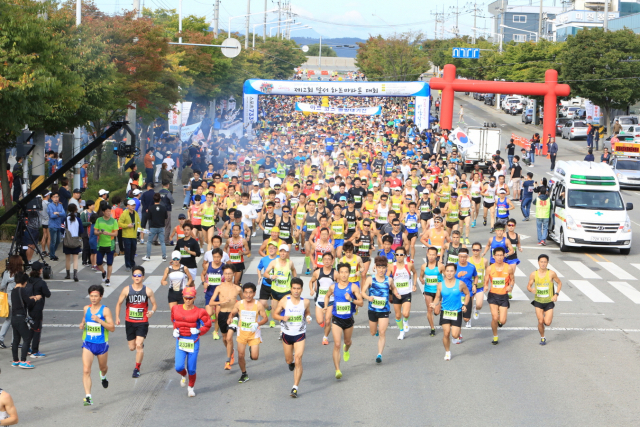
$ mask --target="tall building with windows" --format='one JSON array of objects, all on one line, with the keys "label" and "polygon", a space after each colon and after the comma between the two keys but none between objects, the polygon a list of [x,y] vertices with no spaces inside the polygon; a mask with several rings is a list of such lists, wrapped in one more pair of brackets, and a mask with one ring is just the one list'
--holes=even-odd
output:
[{"label": "tall building with windows", "polygon": [[[537,41],[539,37],[541,15],[539,6],[523,5],[510,5],[507,0],[496,0],[488,5],[488,11],[492,16],[492,32],[491,36],[495,42],[499,42],[499,38],[503,37],[505,43],[512,41],[516,42]],[[552,39],[553,25],[553,21],[558,13],[562,12],[562,7],[546,6],[543,5],[542,16],[542,38]]]},{"label": "tall building with windows", "polygon": [[581,28],[596,27],[603,27],[605,18],[605,1],[608,1],[608,20],[613,21],[621,15],[621,5],[624,3],[625,14],[634,12],[629,11],[636,9],[637,5],[636,1],[630,2],[621,2],[617,0],[574,0],[567,10],[557,15],[555,22],[554,34],[557,41],[564,41],[571,35],[575,35]]}]

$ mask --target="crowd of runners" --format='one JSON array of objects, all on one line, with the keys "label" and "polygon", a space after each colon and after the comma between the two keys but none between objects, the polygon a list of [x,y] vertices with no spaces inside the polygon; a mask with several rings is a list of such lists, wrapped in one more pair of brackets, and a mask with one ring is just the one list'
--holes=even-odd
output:
[{"label": "crowd of runners", "polygon": [[[341,361],[349,362],[355,322],[368,323],[370,334],[378,337],[375,363],[382,363],[390,316],[394,319],[402,341],[410,331],[412,298],[421,293],[427,308],[428,336],[436,336],[436,321],[441,328],[446,361],[451,359],[451,344],[461,344],[463,323],[469,329],[484,307],[485,295],[491,317],[492,345],[499,344],[498,330],[506,324],[518,255],[522,248],[515,218],[519,209],[525,221],[530,219],[526,201],[547,189],[533,180],[531,173],[524,177],[517,156],[508,164],[498,152],[490,169],[465,171],[461,153],[449,143],[447,131],[415,128],[409,101],[386,98],[331,98],[332,106],[383,105],[381,116],[303,114],[292,109],[295,98],[273,96],[260,99],[260,119],[254,135],[226,148],[224,166],[213,162],[192,168],[184,181],[184,200],[178,224],[171,229],[170,240],[177,240],[168,260],[161,279],[167,303],[145,285],[145,265],[126,264],[134,282],[121,291],[114,313],[102,303],[104,285],[91,285],[82,321],[85,405],[91,405],[91,366],[97,356],[102,387],[107,388],[109,334],[124,320],[129,349],[136,354],[132,378],[140,377],[149,322],[159,306],[169,305],[175,341],[175,368],[189,396],[195,396],[198,351],[210,330],[214,341],[221,340],[226,350],[225,370],[230,370],[237,360],[241,372],[239,383],[248,382],[247,359],[258,360],[263,328],[279,328],[285,361],[294,376],[291,397],[298,396],[308,326],[322,329],[322,345],[331,345],[336,380],[342,378]],[[541,345],[546,345],[545,328],[550,325],[562,283],[548,267],[549,257],[543,254],[538,257],[539,268],[531,273],[527,284],[538,321]],[[126,204],[130,220],[120,210],[120,232],[145,239],[136,211],[139,197],[132,191]],[[243,280],[250,258],[260,257],[255,284]],[[101,238],[111,240],[118,236],[117,226],[103,228]],[[472,228],[485,229],[489,240],[471,240]],[[290,256],[296,252],[304,256],[304,267],[298,272]],[[539,217],[545,216],[546,202],[535,205]],[[204,292],[204,306],[194,304],[199,292]],[[104,223],[110,223],[111,210],[103,209]],[[219,136],[215,146],[226,146],[224,136]],[[301,297],[306,288],[314,301]]]}]

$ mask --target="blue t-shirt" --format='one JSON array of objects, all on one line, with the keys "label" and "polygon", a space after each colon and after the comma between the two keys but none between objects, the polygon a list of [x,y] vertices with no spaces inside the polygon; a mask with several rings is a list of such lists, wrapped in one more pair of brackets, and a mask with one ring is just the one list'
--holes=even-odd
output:
[{"label": "blue t-shirt", "polygon": [[[273,258],[267,255],[260,260],[258,267],[258,271],[260,271],[263,275],[266,269],[273,260],[279,258],[278,254]],[[271,284],[266,282],[263,276],[262,281],[262,285],[266,286],[271,287]]]},{"label": "blue t-shirt", "polygon": [[522,198],[524,199],[533,197],[534,184],[534,180],[527,180],[523,182],[523,194]]},{"label": "blue t-shirt", "polygon": [[[475,266],[467,261],[467,265],[463,267],[458,262],[457,264],[456,279],[460,280],[466,284],[470,292],[471,292],[473,284],[473,278],[477,276],[477,270]],[[461,272],[465,272],[463,276],[459,276]]]}]

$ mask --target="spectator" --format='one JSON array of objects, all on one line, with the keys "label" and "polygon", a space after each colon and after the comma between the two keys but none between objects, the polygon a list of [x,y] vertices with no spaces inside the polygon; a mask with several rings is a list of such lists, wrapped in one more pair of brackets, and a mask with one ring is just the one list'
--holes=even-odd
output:
[{"label": "spectator", "polygon": [[64,211],[66,212],[70,200],[72,196],[69,187],[69,182],[68,178],[62,178],[60,181],[60,187],[58,192],[59,198],[59,203],[63,205]]},{"label": "spectator", "polygon": [[603,127],[597,126],[595,127],[594,138],[594,142],[595,150],[598,151],[599,149],[599,143],[601,130],[603,130]]},{"label": "spectator", "polygon": [[522,168],[519,164],[519,160],[520,160],[519,156],[515,156],[512,165],[510,178],[512,189],[511,193],[512,199],[516,201],[521,200],[520,193],[520,182],[522,175]]},{"label": "spectator", "polygon": [[169,171],[171,171],[174,169],[175,165],[175,161],[172,157],[173,153],[171,151],[167,151],[165,157],[162,163],[167,165],[166,169]]},{"label": "spectator", "polygon": [[[11,167],[9,163],[7,163],[6,166],[6,170],[9,187],[10,192],[11,191],[14,181],[14,176],[12,172],[11,171]],[[2,193],[0,191],[0,200],[1,198],[3,201],[3,205],[5,205],[5,203],[4,199],[2,199]]]},{"label": "spectator", "polygon": [[618,120],[616,120],[614,125],[613,128],[613,135],[617,135],[621,132],[622,128],[622,127]]},{"label": "spectator", "polygon": [[143,260],[146,261],[150,260],[151,252],[151,243],[155,236],[158,236],[158,239],[161,243],[163,261],[166,261],[166,248],[164,232],[165,228],[165,221],[168,214],[166,208],[160,204],[161,199],[161,195],[158,193],[153,196],[154,203],[148,210],[149,230],[149,234],[147,242],[147,253]]},{"label": "spectator", "polygon": [[558,151],[558,146],[554,138],[551,137],[551,134],[548,134],[547,144],[547,148],[551,163],[550,171],[551,170],[552,172],[555,168],[556,159]]},{"label": "spectator", "polygon": [[601,159],[600,161],[608,164],[610,162],[611,158],[611,156],[609,152],[608,153],[608,148],[603,148],[603,154],[601,154]]},{"label": "spectator", "polygon": [[154,184],[148,182],[146,185],[147,191],[141,194],[140,198],[141,206],[141,227],[146,229],[148,219],[147,212],[148,214],[148,209],[153,203],[153,198],[155,194],[154,188]]},{"label": "spectator", "polygon": [[171,228],[171,216],[172,206],[175,202],[173,197],[170,188],[172,184],[168,180],[163,180],[162,183],[163,188],[157,193],[161,195],[161,204],[164,206],[168,213],[164,226],[165,230],[165,245],[174,245],[170,240]]},{"label": "spectator", "polygon": [[73,204],[70,204],[65,224],[65,236],[68,241],[69,245],[68,247],[63,240],[63,253],[65,254],[66,262],[66,274],[65,279],[67,280],[71,279],[70,274],[71,259],[73,258],[73,266],[74,270],[73,279],[77,283],[79,280],[77,275],[78,267],[78,255],[82,250],[82,237],[84,233],[84,229],[81,221],[77,213],[77,205]]},{"label": "spectator", "polygon": [[59,257],[56,257],[55,253],[60,242],[62,230],[62,219],[66,216],[63,205],[59,201],[59,195],[56,193],[51,196],[51,201],[47,207],[49,219],[49,229],[51,237],[51,241],[49,249],[49,256],[51,261],[57,261]]},{"label": "spectator", "polygon": [[140,218],[135,209],[136,207],[136,202],[132,199],[127,202],[127,209],[119,217],[118,224],[121,229],[124,246],[125,266],[127,271],[131,271],[135,265],[135,258],[137,242],[136,239],[137,235],[137,231],[140,227]]},{"label": "spectator", "polygon": [[[26,273],[20,272],[15,275],[15,283],[14,288],[11,293],[11,302],[12,312],[11,323],[13,327],[12,353],[13,359],[12,366],[27,369],[32,369],[35,367],[26,359],[31,346],[33,331],[26,322],[26,317],[28,313],[43,296],[30,296],[30,289],[26,288],[29,281],[29,277]],[[32,268],[38,267],[42,268],[43,264],[38,261],[32,264]],[[20,357],[18,357],[18,351],[22,339],[22,347]]]},{"label": "spectator", "polygon": [[89,237],[91,225],[91,219],[94,214],[94,210],[95,204],[92,199],[91,200],[86,201],[86,209],[82,212],[80,216],[80,220],[83,226],[83,235],[82,266],[91,265],[91,252],[90,241]]},{"label": "spectator", "polygon": [[[112,201],[113,205],[112,206],[112,217],[117,221],[119,220],[121,213],[122,215],[123,210],[120,205],[121,203],[121,197],[115,195]],[[124,255],[124,245],[122,239],[122,231],[119,227],[117,239],[118,241],[118,256]]]},{"label": "spectator", "polygon": [[593,162],[595,161],[593,153],[593,149],[591,148],[588,149],[588,154],[585,156],[584,161]]},{"label": "spectator", "polygon": [[511,168],[513,164],[513,160],[515,152],[515,148],[516,146],[513,138],[511,138],[509,143],[506,148],[507,148],[507,155],[508,159],[509,169]]},{"label": "spectator", "polygon": [[40,225],[42,226],[42,238],[40,242],[40,246],[43,250],[43,256],[49,256],[47,251],[49,247],[51,239],[49,229],[49,220],[48,207],[50,203],[51,192],[45,190],[45,194],[42,198],[42,210],[38,212],[40,221]]},{"label": "spectator", "polygon": [[89,163],[85,161],[82,166],[80,171],[81,181],[81,189],[85,190],[84,189],[88,188],[88,167]]},{"label": "spectator", "polygon": [[539,145],[540,141],[540,137],[538,133],[536,133],[532,138],[530,141],[529,153],[531,165],[529,166],[533,167],[535,164],[535,158],[537,146]]},{"label": "spectator", "polygon": [[147,149],[144,159],[145,172],[146,176],[146,181],[153,183],[154,181],[154,168],[153,170],[155,158],[153,154],[154,149],[151,147]]},{"label": "spectator", "polygon": [[47,355],[39,351],[43,321],[43,312],[45,304],[45,298],[50,298],[51,294],[46,282],[41,278],[43,264],[37,261],[32,264],[30,275],[27,287],[27,294],[38,298],[35,305],[29,310],[29,314],[33,319],[34,323],[31,328],[33,333],[31,345],[32,358],[41,358]]},{"label": "spectator", "polygon": [[547,187],[540,187],[538,198],[532,202],[536,207],[537,237],[540,245],[546,246],[546,241],[548,232],[550,209],[550,203],[548,199],[547,191]]},{"label": "spectator", "polygon": [[13,195],[13,201],[16,202],[19,200],[22,193],[23,175],[23,157],[16,157],[16,162],[14,165],[12,173],[14,178]]},{"label": "spectator", "polygon": [[169,168],[169,167],[168,163],[163,163],[161,167],[160,178],[160,182],[168,181],[169,183],[169,190],[172,194],[173,192],[173,179],[174,175],[173,173]]},{"label": "spectator", "polygon": [[[23,259],[18,255],[11,255],[8,260],[8,264],[7,268],[3,274],[0,286],[0,292],[4,292],[10,295],[15,286],[15,279],[17,274],[23,272]],[[12,302],[10,297],[9,299],[9,312],[0,330],[0,348],[5,349],[7,348],[4,342],[7,333],[11,325],[12,309]]]},{"label": "spectator", "polygon": [[526,180],[523,183],[522,193],[521,200],[522,198],[521,209],[524,217],[524,221],[529,221],[530,211],[530,207],[532,203],[532,200],[534,188],[533,173],[529,172],[528,171]]},{"label": "spectator", "polygon": [[81,189],[77,188],[75,189],[74,189],[72,193],[72,197],[69,201],[67,207],[67,211],[70,204],[76,205],[77,209],[76,212],[81,213],[83,209],[81,204],[81,200],[82,194]]}]

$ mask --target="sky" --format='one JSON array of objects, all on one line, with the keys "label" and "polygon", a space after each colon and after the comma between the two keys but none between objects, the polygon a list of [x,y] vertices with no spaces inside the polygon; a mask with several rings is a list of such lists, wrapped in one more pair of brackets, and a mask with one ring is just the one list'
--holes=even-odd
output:
[{"label": "sky", "polygon": [[[456,17],[456,3],[451,0],[444,2],[440,0],[397,0],[393,2],[386,0],[351,1],[347,0],[323,0],[319,1],[301,0],[291,0],[291,11],[297,14],[294,21],[313,28],[291,31],[293,36],[308,37],[356,37],[365,39],[372,35],[388,35],[409,30],[422,31],[430,39],[434,38],[436,7],[438,12],[442,14],[444,4],[445,21],[444,26],[444,38],[452,38]],[[227,30],[229,17],[247,14],[247,0],[221,0],[220,13],[220,28]],[[213,0],[183,0],[183,13],[205,16],[210,23],[213,19]],[[458,26],[461,34],[472,35],[473,19],[473,4],[467,0],[459,2]],[[96,4],[107,14],[132,8],[132,0],[95,0]],[[479,17],[477,21],[478,28],[491,28],[491,16],[487,10],[487,4],[492,1],[488,0],[477,5]],[[178,8],[178,0],[141,0],[145,8]],[[250,0],[251,13],[265,11],[265,0]],[[231,21],[231,30],[244,33],[245,19],[240,17]],[[539,0],[531,3],[527,0],[512,0],[508,4],[539,5]],[[250,26],[263,22],[264,15],[253,15]],[[277,0],[267,0],[267,10],[277,8]],[[277,14],[271,12],[268,16],[268,22],[277,21]],[[439,39],[442,35],[442,27],[439,23]],[[261,34],[261,25],[255,28]],[[389,7],[390,4],[402,7]]]}]

